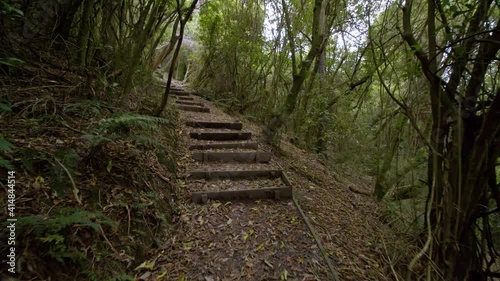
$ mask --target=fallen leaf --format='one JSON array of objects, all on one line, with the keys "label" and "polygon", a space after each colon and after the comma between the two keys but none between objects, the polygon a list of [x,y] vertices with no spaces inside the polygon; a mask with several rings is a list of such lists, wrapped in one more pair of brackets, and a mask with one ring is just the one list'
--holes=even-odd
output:
[{"label": "fallen leaf", "polygon": [[251,229],[247,232],[249,233],[245,233],[244,238],[244,240],[248,240],[251,239],[251,238],[254,233],[254,232],[253,228],[249,228]]},{"label": "fallen leaf", "polygon": [[156,278],[158,280],[162,280],[167,273],[168,272],[164,272],[162,273],[157,275]]},{"label": "fallen leaf", "polygon": [[280,280],[287,280],[288,276],[288,271],[285,269],[284,269],[280,276]]},{"label": "fallen leaf", "polygon": [[257,252],[263,249],[264,247],[264,243],[260,243],[262,244],[258,245],[255,251]]},{"label": "fallen leaf", "polygon": [[186,252],[187,251],[191,250],[194,244],[194,242],[193,241],[189,241],[191,242],[184,243],[183,248]]},{"label": "fallen leaf", "polygon": [[137,271],[143,269],[151,270],[153,269],[155,265],[155,261],[154,260],[152,261],[145,261],[139,265],[139,266],[134,269]]},{"label": "fallen leaf", "polygon": [[269,261],[265,260],[264,259],[264,263],[272,269],[275,268],[273,266]]},{"label": "fallen leaf", "polygon": [[138,278],[140,279],[138,280],[146,280],[151,276],[151,272],[147,271],[149,272],[146,272]]}]

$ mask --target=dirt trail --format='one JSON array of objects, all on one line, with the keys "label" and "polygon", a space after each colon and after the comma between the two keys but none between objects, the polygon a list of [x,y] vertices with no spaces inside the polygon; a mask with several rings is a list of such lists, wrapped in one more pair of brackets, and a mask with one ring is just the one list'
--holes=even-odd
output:
[{"label": "dirt trail", "polygon": [[[185,152],[179,173],[184,182],[178,221],[157,258],[152,280],[335,280],[318,246],[291,198],[287,198],[286,190],[291,189],[289,179],[294,187],[294,196],[304,207],[305,213],[318,233],[335,268],[340,274],[340,280],[387,280],[387,274],[376,260],[382,256],[380,241],[381,226],[377,217],[378,207],[370,198],[366,199],[349,191],[347,187],[341,188],[338,182],[310,155],[290,145],[284,145],[284,155],[276,155],[271,148],[260,141],[260,127],[254,124],[243,122],[226,114],[211,103],[186,91],[180,85],[174,85],[176,95],[172,96],[170,103],[179,107],[181,114],[180,132]],[[285,177],[279,174],[253,175],[241,171],[284,171]],[[226,122],[227,124],[200,123],[196,122]],[[228,175],[220,171],[239,171]],[[186,98],[194,104],[185,105]],[[243,144],[256,143],[249,148]],[[251,133],[250,137],[241,137],[246,133]],[[225,198],[220,201],[209,198]]]}]

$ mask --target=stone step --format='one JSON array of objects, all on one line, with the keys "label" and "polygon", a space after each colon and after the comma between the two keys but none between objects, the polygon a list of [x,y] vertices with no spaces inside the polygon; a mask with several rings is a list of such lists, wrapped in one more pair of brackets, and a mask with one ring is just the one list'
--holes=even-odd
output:
[{"label": "stone step", "polygon": [[176,100],[181,101],[193,101],[194,99],[193,97],[177,96],[173,96]]},{"label": "stone step", "polygon": [[173,90],[169,91],[169,94],[177,96],[189,96],[190,94],[190,93],[182,91],[171,91]]},{"label": "stone step", "polygon": [[226,201],[231,200],[248,200],[269,199],[273,199],[278,200],[293,197],[293,188],[289,186],[290,187],[274,187],[254,189],[238,190],[230,190],[209,192],[205,191],[199,192],[195,192],[191,193],[192,201],[196,203],[206,203],[208,199],[215,200],[222,200]]},{"label": "stone step", "polygon": [[258,143],[254,142],[236,142],[232,143],[221,143],[207,144],[191,145],[188,150],[199,150],[218,149],[230,149],[234,148],[249,149],[258,149]]},{"label": "stone step", "polygon": [[181,95],[185,93],[192,95],[196,95],[196,92],[192,90],[187,89],[183,89],[171,88],[169,92],[172,93],[178,94],[180,93]]},{"label": "stone step", "polygon": [[189,174],[190,179],[238,179],[259,178],[277,178],[282,177],[282,170],[234,170],[232,171],[193,171]]},{"label": "stone step", "polygon": [[237,130],[241,130],[243,126],[244,125],[240,122],[217,122],[197,121],[187,121],[186,124],[187,126],[199,128],[221,128]]},{"label": "stone step", "polygon": [[248,140],[251,138],[252,134],[253,133],[247,132],[240,133],[226,132],[191,132],[190,135],[191,138],[201,140]]},{"label": "stone step", "polygon": [[271,152],[195,152],[192,157],[196,161],[203,162],[201,163],[210,162],[217,162],[230,163],[234,162],[245,163],[269,163],[271,159]]},{"label": "stone step", "polygon": [[205,105],[202,103],[198,102],[182,101],[176,101],[176,104],[187,105],[195,106],[199,106],[203,107]]},{"label": "stone step", "polygon": [[210,111],[210,109],[205,107],[193,106],[179,105],[178,107],[180,110],[192,112],[198,112],[209,113]]}]

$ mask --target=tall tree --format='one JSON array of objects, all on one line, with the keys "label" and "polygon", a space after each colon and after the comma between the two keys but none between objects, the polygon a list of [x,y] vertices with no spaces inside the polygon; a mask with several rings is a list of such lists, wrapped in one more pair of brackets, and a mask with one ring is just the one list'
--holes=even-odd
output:
[{"label": "tall tree", "polygon": [[500,151],[498,144],[500,139],[500,89],[496,83],[492,83],[487,77],[498,75],[498,65],[492,63],[498,59],[497,54],[500,47],[500,24],[498,6],[491,0],[481,0],[474,3],[427,0],[427,38],[419,37],[412,24],[412,9],[415,3],[411,0],[407,0],[403,8],[403,39],[413,51],[429,84],[429,96],[432,112],[432,130],[430,140],[428,182],[429,194],[428,198],[427,223],[428,237],[423,250],[410,265],[411,270],[417,259],[422,257],[427,251],[437,270],[428,273],[430,279],[438,279],[441,275],[444,280],[484,280],[494,275],[491,271],[491,260],[497,257],[490,242],[486,245],[480,241],[491,241],[489,216],[492,209],[500,208],[500,200],[495,172],[495,163]]},{"label": "tall tree", "polygon": [[180,2],[179,0],[176,0],[177,6],[177,14],[179,18],[180,25],[179,30],[180,28],[180,33],[178,37],[176,48],[173,55],[169,69],[167,82],[164,94],[160,105],[157,109],[154,114],[156,116],[160,116],[164,109],[167,103],[171,84],[174,73],[175,68],[181,45],[183,40],[186,23],[190,19],[193,12],[197,4],[198,0],[193,0],[186,10],[187,11],[183,11],[183,7],[185,3],[185,1]]},{"label": "tall tree", "polygon": [[326,45],[327,34],[323,25],[325,14],[325,4],[322,3],[327,0],[314,0],[311,36],[311,44],[308,52],[305,58],[300,62],[296,54],[297,49],[295,36],[292,25],[290,11],[286,0],[282,0],[283,15],[285,19],[286,35],[289,46],[292,66],[292,86],[287,96],[283,107],[280,111],[275,113],[270,120],[264,133],[268,143],[277,143],[277,138],[278,132],[288,118],[294,111],[297,104],[298,97],[304,83],[309,74],[311,66],[316,58],[321,55]]}]

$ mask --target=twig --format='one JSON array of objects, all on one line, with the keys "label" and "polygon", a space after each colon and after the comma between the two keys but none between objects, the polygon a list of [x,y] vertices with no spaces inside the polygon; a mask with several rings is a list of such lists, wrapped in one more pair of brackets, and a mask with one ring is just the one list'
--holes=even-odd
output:
[{"label": "twig", "polygon": [[73,128],[70,126],[61,118],[60,122],[58,123],[69,129],[75,132],[79,133],[83,135],[88,135],[88,133],[81,131],[77,129]]},{"label": "twig", "polygon": [[337,271],[335,270],[331,261],[328,257],[327,253],[314,229],[308,220],[296,199],[294,198],[293,197],[293,201],[295,205],[302,217],[308,229],[312,235],[330,271],[332,275],[332,280],[335,281],[339,281],[339,279]]},{"label": "twig", "polygon": [[160,172],[155,169],[152,169],[160,179],[161,179],[167,183],[171,184],[171,181],[169,179],[164,176],[160,174]]},{"label": "twig", "polygon": [[127,210],[128,218],[128,224],[127,231],[127,235],[130,235],[131,219],[131,214],[130,209],[128,205],[129,204],[125,205]]},{"label": "twig", "polygon": [[68,176],[71,182],[73,187],[73,191],[75,198],[80,206],[81,204],[82,206],[82,201],[78,194],[80,192],[78,188],[77,188],[72,176],[68,170],[58,159],[54,157],[54,159],[64,170]]},{"label": "twig", "polygon": [[387,256],[388,262],[390,267],[393,274],[396,279],[396,281],[399,281],[398,275],[394,268],[392,264],[392,260],[389,254],[387,247],[385,243],[385,240],[381,236],[382,243]]},{"label": "twig", "polygon": [[101,234],[114,253],[119,256],[120,256],[120,253],[116,250],[107,237],[108,236],[106,236],[101,224],[99,224],[99,228],[101,232]]}]

